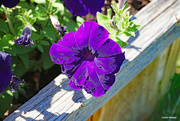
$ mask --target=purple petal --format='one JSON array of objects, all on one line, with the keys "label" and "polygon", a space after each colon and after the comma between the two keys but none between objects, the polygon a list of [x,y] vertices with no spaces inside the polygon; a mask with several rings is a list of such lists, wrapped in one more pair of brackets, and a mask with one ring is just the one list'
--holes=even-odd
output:
[{"label": "purple petal", "polygon": [[7,90],[6,89],[10,84],[10,82],[12,78],[12,71],[8,71],[10,72],[0,72],[0,95],[3,91]]},{"label": "purple petal", "polygon": [[81,90],[82,88],[82,86],[80,86],[76,85],[74,80],[70,80],[72,81],[69,81],[69,85],[72,89],[77,90]]},{"label": "purple petal", "polygon": [[88,72],[87,68],[88,70],[88,64],[87,66],[88,62],[86,61],[85,60],[75,72],[71,78],[70,81],[76,82],[74,83],[77,85],[82,86],[84,83],[88,75],[87,76]]},{"label": "purple petal", "polygon": [[55,63],[59,64],[68,63],[72,63],[74,61],[79,60],[79,57],[76,57],[77,53],[74,52],[68,48],[58,44],[53,44],[50,49],[49,55],[50,53],[51,58]]},{"label": "purple petal", "polygon": [[67,78],[71,78],[79,66],[83,63],[84,59],[85,58],[81,58],[78,60],[76,60],[71,63],[67,64],[63,63],[65,64],[62,64],[61,69],[62,73],[64,73],[69,77]]},{"label": "purple petal", "polygon": [[6,7],[10,8],[14,7],[18,4],[20,0],[3,0],[3,5]]},{"label": "purple petal", "polygon": [[[105,83],[103,83],[107,81],[103,80],[107,78],[102,76],[106,76],[104,75],[105,74],[100,72],[103,72],[95,69],[98,69],[95,64],[94,62],[88,62],[88,70],[87,74],[88,72],[88,77],[83,86],[83,87],[86,91],[86,92],[91,94],[96,97],[98,97],[104,95],[107,90],[106,88],[107,88]],[[100,75],[99,75],[100,73],[102,74]],[[109,77],[108,79],[110,79]],[[114,83],[114,80],[113,81]],[[109,90],[109,87],[108,88]]]},{"label": "purple petal", "polygon": [[75,16],[84,16],[88,14],[88,10],[87,9],[85,5],[84,7],[84,4],[80,1],[82,0],[63,0],[65,3],[66,8]]},{"label": "purple petal", "polygon": [[11,64],[11,55],[8,54],[4,52],[0,51],[0,95],[4,90],[5,92],[5,90],[9,85],[12,77]]},{"label": "purple petal", "polygon": [[56,43],[63,46],[66,47],[74,52],[78,52],[79,48],[76,41],[75,40],[75,32],[71,32],[69,33],[64,36],[63,36],[62,40],[60,40]]},{"label": "purple petal", "polygon": [[4,52],[0,51],[0,72],[7,72],[11,71],[11,62],[12,64],[11,59],[11,55]]},{"label": "purple petal", "polygon": [[92,21],[90,22],[86,22],[89,24],[91,24],[91,30],[89,40],[89,51],[90,49],[93,54],[99,47],[103,45],[104,42],[108,39],[109,35],[108,31],[103,27],[97,24],[96,22]]},{"label": "purple petal", "polygon": [[95,59],[94,61],[99,69],[103,69],[103,73],[107,74],[111,73],[113,74],[117,73],[120,69],[120,67],[125,59],[124,53],[120,53],[120,54],[115,55],[105,58],[95,58]]},{"label": "purple petal", "polygon": [[87,21],[83,22],[83,23],[76,32],[75,35],[75,40],[78,45],[79,49],[82,50],[85,48],[88,48],[89,44],[88,45],[89,41],[89,38],[92,26],[92,23],[94,22],[90,21]]},{"label": "purple petal", "polygon": [[30,36],[23,35],[22,36],[15,40],[14,41],[15,43],[21,45],[25,46],[29,46],[33,44],[33,41],[28,37]]},{"label": "purple petal", "polygon": [[82,0],[83,4],[87,7],[89,12],[93,15],[96,16],[96,12],[98,11],[101,12],[102,10],[100,9],[104,6],[105,0]]},{"label": "purple petal", "polygon": [[96,54],[95,52],[96,57],[103,57],[101,58],[106,57],[110,57],[110,56],[122,53],[120,46],[115,42],[113,40],[109,39],[96,51]]},{"label": "purple petal", "polygon": [[86,91],[86,92],[91,94],[96,97],[98,97],[104,95],[107,90],[111,87],[115,80],[115,78],[114,74],[104,74],[103,70],[98,68],[93,61],[84,61],[81,65],[76,71],[70,80],[69,84],[71,88],[76,89],[84,88]]},{"label": "purple petal", "polygon": [[85,21],[79,28],[76,33],[75,35],[76,41],[76,42],[81,50],[84,48],[87,48],[89,45],[89,50],[92,51],[93,54],[95,51],[96,50],[108,39],[109,35],[107,30],[103,27],[97,24],[96,22],[92,21]]},{"label": "purple petal", "polygon": [[26,35],[30,37],[31,35],[31,29],[29,25],[28,25],[26,26],[25,26],[23,30],[22,35]]}]

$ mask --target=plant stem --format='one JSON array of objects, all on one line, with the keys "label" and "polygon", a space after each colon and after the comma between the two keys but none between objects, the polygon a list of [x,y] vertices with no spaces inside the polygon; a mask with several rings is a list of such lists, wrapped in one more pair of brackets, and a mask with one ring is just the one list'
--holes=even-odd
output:
[{"label": "plant stem", "polygon": [[15,35],[16,35],[16,34],[12,25],[12,23],[10,17],[10,11],[9,13],[8,9],[5,8],[5,14],[8,22],[9,28],[12,34]]}]

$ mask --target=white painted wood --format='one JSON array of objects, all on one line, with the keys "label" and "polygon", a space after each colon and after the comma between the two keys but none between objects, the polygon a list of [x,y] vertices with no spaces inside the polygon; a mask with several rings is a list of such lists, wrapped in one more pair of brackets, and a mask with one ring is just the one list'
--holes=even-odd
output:
[{"label": "white painted wood", "polygon": [[153,0],[153,1],[136,14],[135,16],[137,19],[137,24],[140,24],[141,26],[135,38],[131,37],[130,38],[120,37],[124,40],[129,42],[129,45],[122,50],[126,52],[125,53],[126,59],[123,64],[120,72],[116,74],[116,82],[107,93],[103,96],[96,98],[88,94],[83,90],[76,91],[71,89],[68,85],[68,78],[63,74],[61,74],[50,83],[37,94],[18,109],[8,117],[4,121],[20,121],[43,120],[47,120],[52,121],[56,120],[60,121],[63,120],[82,121],[87,119],[93,114],[126,85],[138,74],[151,62],[166,48],[175,40],[180,36],[180,26],[177,22],[176,17],[180,19],[180,0]]}]

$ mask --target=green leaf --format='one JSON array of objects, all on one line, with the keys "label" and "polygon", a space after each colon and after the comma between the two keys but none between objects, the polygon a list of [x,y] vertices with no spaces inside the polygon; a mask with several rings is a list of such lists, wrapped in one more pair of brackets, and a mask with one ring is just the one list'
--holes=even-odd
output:
[{"label": "green leaf", "polygon": [[42,7],[44,6],[38,5],[39,10],[44,14],[45,14],[46,16],[47,12],[46,8]]},{"label": "green leaf", "polygon": [[22,33],[24,26],[22,22],[20,21],[19,21],[15,23],[14,26],[14,31],[16,32],[17,36],[21,36],[22,34]]},{"label": "green leaf", "polygon": [[39,50],[40,51],[43,53],[44,51],[43,47],[41,45],[37,45],[37,47]]},{"label": "green leaf", "polygon": [[77,22],[76,22],[79,29],[80,25],[84,22],[84,19],[81,17],[77,16],[76,19]]},{"label": "green leaf", "polygon": [[51,59],[49,55],[49,49],[50,48],[46,49],[44,53],[42,53],[42,59],[43,67],[45,70],[50,68],[51,67],[55,64]]},{"label": "green leaf", "polygon": [[14,92],[13,95],[15,98],[16,99],[18,99],[19,95],[18,92]]},{"label": "green leaf", "polygon": [[127,9],[128,5],[128,3],[127,3],[123,6],[122,10],[123,12]]},{"label": "green leaf", "polygon": [[115,41],[118,43],[121,48],[127,45],[128,45],[128,43],[123,41],[118,37],[115,37]]},{"label": "green leaf", "polygon": [[16,50],[17,54],[22,54],[27,53],[32,51],[34,49],[30,46],[26,47],[21,45],[17,45],[16,43],[15,47],[16,45]]},{"label": "green leaf", "polygon": [[0,19],[0,31],[7,33],[9,33],[9,29],[6,22],[4,20]]},{"label": "green leaf", "polygon": [[27,54],[20,54],[18,55],[23,62],[25,67],[27,68],[25,69],[29,69],[29,53],[25,53]]},{"label": "green leaf", "polygon": [[119,10],[116,2],[114,1],[113,0],[113,5],[111,5],[111,6],[116,14],[120,13],[117,11]]},{"label": "green leaf", "polygon": [[110,27],[110,21],[111,21],[107,16],[100,14],[102,13],[97,12],[96,16],[97,14],[97,20],[99,24],[106,28],[109,33],[112,34],[116,34],[116,30],[114,30],[114,29]]},{"label": "green leaf", "polygon": [[13,38],[14,37],[10,34],[6,34],[6,36],[5,34],[0,42],[0,46],[9,46],[14,45]]},{"label": "green leaf", "polygon": [[29,18],[29,24],[32,25],[36,22],[36,18],[34,16],[33,18]]},{"label": "green leaf", "polygon": [[49,46],[51,44],[49,42],[45,41],[40,41],[41,46],[42,45]]},{"label": "green leaf", "polygon": [[24,17],[22,17],[22,21],[26,26],[28,23],[28,22],[26,18]]},{"label": "green leaf", "polygon": [[13,36],[11,34],[7,34],[6,36],[5,34],[0,42],[0,46],[1,50],[6,51],[4,52],[10,53],[10,54],[15,56],[16,54],[16,47],[13,45],[15,44],[13,40]]},{"label": "green leaf", "polygon": [[123,34],[125,34],[127,36],[131,36],[131,33],[124,31]]},{"label": "green leaf", "polygon": [[45,4],[46,1],[44,0],[35,0],[33,1],[39,4]]},{"label": "green leaf", "polygon": [[21,77],[24,73],[25,74],[27,70],[22,62],[17,64],[16,64],[14,69],[13,74],[17,76],[17,77]]},{"label": "green leaf", "polygon": [[67,26],[67,31],[70,32],[75,32],[77,29],[77,25],[70,17],[64,16],[63,19],[64,23],[65,21],[64,25]]},{"label": "green leaf", "polygon": [[35,41],[41,39],[39,38],[43,38],[41,36],[43,35],[40,35],[34,32],[32,32],[31,37],[32,40]]},{"label": "green leaf", "polygon": [[53,42],[54,44],[56,36],[56,32],[52,31],[55,29],[51,27],[47,27],[49,28],[44,28],[43,30],[44,36],[48,38],[52,44]]},{"label": "green leaf", "polygon": [[10,105],[11,104],[13,99],[13,95],[9,89],[9,86],[8,89],[1,94],[0,95],[0,116],[4,116],[2,115],[9,109]]},{"label": "green leaf", "polygon": [[107,9],[107,16],[110,20],[112,15],[112,10],[111,9]]},{"label": "green leaf", "polygon": [[139,25],[134,25],[132,28],[135,33],[141,26]]}]

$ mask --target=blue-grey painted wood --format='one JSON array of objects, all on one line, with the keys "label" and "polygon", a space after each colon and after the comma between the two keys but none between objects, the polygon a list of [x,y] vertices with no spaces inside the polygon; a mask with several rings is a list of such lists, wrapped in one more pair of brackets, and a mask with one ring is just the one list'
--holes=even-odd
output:
[{"label": "blue-grey painted wood", "polygon": [[129,45],[123,49],[126,55],[126,59],[122,67],[120,72],[116,74],[116,82],[111,88],[104,96],[97,98],[93,97],[87,93],[83,90],[76,91],[71,89],[68,85],[68,79],[65,75],[61,74],[32,98],[14,112],[10,116],[5,119],[5,121],[11,121],[15,120],[20,121],[28,120],[26,121],[37,120],[47,120],[52,121],[57,120],[59,121],[64,120],[83,121],[90,117],[93,114],[126,85],[152,61],[166,48],[175,40],[180,36],[180,26],[177,22],[176,17],[180,18],[180,0],[154,0],[134,16],[137,18],[137,24],[141,25],[140,29],[137,33],[137,37],[123,38],[129,42]]}]

